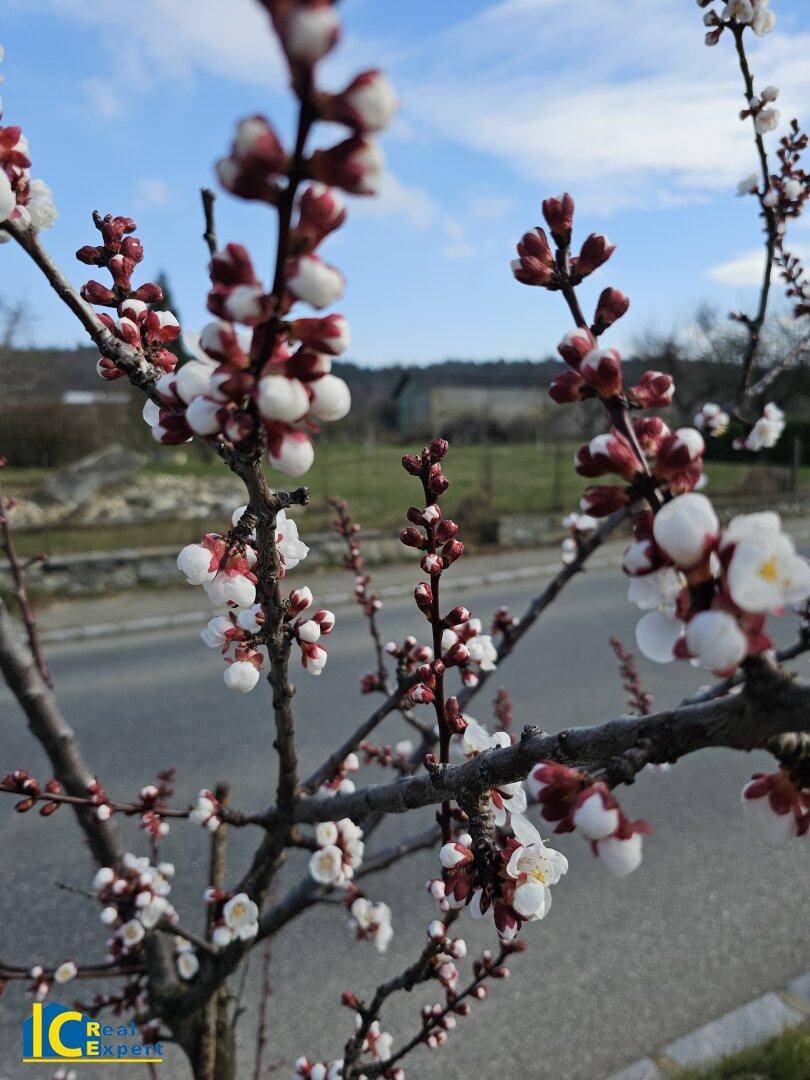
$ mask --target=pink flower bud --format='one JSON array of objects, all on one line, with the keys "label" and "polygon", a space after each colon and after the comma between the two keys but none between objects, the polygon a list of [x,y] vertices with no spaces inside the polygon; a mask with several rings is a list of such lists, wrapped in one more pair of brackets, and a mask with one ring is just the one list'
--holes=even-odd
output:
[{"label": "pink flower bud", "polygon": [[425,573],[432,575],[438,575],[444,568],[444,563],[441,556],[434,554],[425,554],[420,562],[420,566]]},{"label": "pink flower bud", "polygon": [[228,243],[226,247],[212,256],[209,266],[212,283],[227,286],[233,286],[243,284],[255,284],[257,280],[249,254],[243,245],[236,243]]},{"label": "pink flower bud", "polygon": [[322,309],[342,297],[346,282],[340,271],[324,262],[317,255],[304,255],[287,261],[285,269],[285,279],[286,287],[295,298],[310,304],[317,309]]},{"label": "pink flower bud", "polygon": [[326,184],[341,188],[351,194],[360,195],[375,195],[378,191],[384,164],[384,155],[376,141],[368,136],[355,135],[328,149],[316,151],[310,160],[310,168],[313,178]]},{"label": "pink flower bud", "polygon": [[633,423],[633,427],[639,442],[644,451],[654,457],[657,455],[662,440],[671,433],[666,423],[657,416],[636,418]]},{"label": "pink flower bud", "polygon": [[[309,384],[331,373],[332,362],[331,357],[323,353],[315,352],[309,349],[301,348],[286,362],[286,372],[288,376],[298,379],[302,382]],[[271,368],[277,365],[267,365]]]},{"label": "pink flower bud", "polygon": [[211,436],[221,432],[225,416],[225,410],[222,402],[205,396],[198,396],[191,401],[186,409],[185,416],[186,422],[191,430],[196,434],[203,436]]},{"label": "pink flower bud", "polygon": [[240,345],[236,331],[230,323],[221,321],[208,323],[201,332],[199,342],[201,348],[216,362],[229,364],[234,368],[242,369],[248,366],[248,358]]},{"label": "pink flower bud", "polygon": [[637,385],[628,389],[627,396],[631,403],[640,408],[661,408],[670,404],[674,395],[674,380],[670,375],[655,371],[646,371]]},{"label": "pink flower bud", "polygon": [[562,373],[554,378],[549,387],[548,394],[556,404],[568,404],[578,402],[591,395],[592,392],[579,374],[572,370]]},{"label": "pink flower bud", "polygon": [[665,479],[669,476],[685,468],[702,457],[705,451],[705,443],[701,433],[694,428],[681,428],[662,438],[656,460],[656,474]]},{"label": "pink flower bud", "polygon": [[107,381],[113,381],[124,376],[124,372],[118,369],[114,362],[109,358],[102,356],[97,362],[96,368],[98,376]]},{"label": "pink flower bud", "polygon": [[[629,442],[618,431],[597,436],[585,447],[580,447],[575,462],[578,472],[585,476],[597,476],[607,472],[614,473],[628,480],[632,479],[639,468],[639,462]],[[578,463],[581,454],[582,466]],[[586,466],[589,471],[582,471]]]},{"label": "pink flower bud", "polygon": [[604,517],[629,504],[629,496],[625,487],[606,485],[595,485],[587,488],[580,501],[580,507],[584,512],[596,517]]},{"label": "pink flower bud", "polygon": [[90,280],[83,285],[80,292],[83,299],[91,304],[102,306],[117,307],[118,299],[115,293],[110,289],[101,283],[94,280]]},{"label": "pink flower bud", "polygon": [[420,550],[424,549],[426,542],[426,538],[422,532],[414,527],[409,527],[400,532],[400,540],[403,545]]},{"label": "pink flower bud", "polygon": [[185,413],[162,409],[159,415],[158,421],[151,429],[152,436],[156,441],[165,445],[177,445],[191,440],[193,433],[186,420]]},{"label": "pink flower bud", "polygon": [[442,555],[445,565],[451,564],[463,555],[464,547],[463,543],[460,539],[456,538],[447,542],[442,549]]},{"label": "pink flower bud", "polygon": [[328,635],[334,628],[336,618],[334,613],[327,609],[321,609],[314,614],[313,620],[318,624],[323,635]]},{"label": "pink flower bud", "polygon": [[358,74],[342,93],[328,97],[322,109],[323,118],[345,124],[361,132],[376,132],[388,126],[395,116],[398,106],[396,95],[390,81],[382,71],[375,69]]},{"label": "pink flower bud", "polygon": [[343,315],[331,314],[323,318],[308,318],[295,320],[290,326],[290,335],[300,341],[305,348],[313,350],[317,353],[324,353],[330,356],[338,356],[348,348],[351,340],[348,321]]},{"label": "pink flower bud", "polygon": [[333,48],[339,38],[340,26],[338,14],[330,0],[308,0],[304,3],[288,4],[273,3],[270,9],[272,18],[290,62],[309,66],[321,59]]},{"label": "pink flower bud", "polygon": [[299,202],[299,217],[294,232],[294,239],[311,250],[318,246],[328,235],[343,225],[346,219],[347,213],[345,202],[336,190],[318,183],[311,183],[304,192]]},{"label": "pink flower bud", "polygon": [[596,334],[601,334],[609,327],[626,313],[630,305],[630,299],[618,290],[608,287],[600,295],[594,317],[594,326]]},{"label": "pink flower bud", "polygon": [[448,649],[443,658],[447,666],[464,666],[470,661],[470,652],[466,645],[460,642],[457,642]]},{"label": "pink flower bud", "polygon": [[567,192],[561,196],[548,198],[542,202],[543,215],[555,240],[559,245],[563,246],[569,243],[573,222],[574,208],[574,200]]},{"label": "pink flower bud", "polygon": [[585,356],[580,365],[579,373],[588,385],[602,397],[611,397],[620,393],[622,386],[621,357],[615,349],[594,349]]},{"label": "pink flower bud", "polygon": [[433,692],[425,683],[420,683],[411,688],[410,695],[412,701],[418,704],[429,704],[433,702],[434,698]]},{"label": "pink flower bud", "polygon": [[592,333],[585,328],[577,328],[564,336],[557,348],[560,355],[573,369],[578,371],[582,360],[597,347],[597,342]]},{"label": "pink flower bud", "polygon": [[511,263],[513,276],[521,283],[534,286],[545,286],[557,283],[557,273],[554,257],[543,229],[538,227],[524,234],[517,246],[518,258]]},{"label": "pink flower bud", "polygon": [[615,248],[604,235],[594,233],[589,235],[583,244],[579,256],[571,260],[571,281],[577,283],[592,273],[609,259]]},{"label": "pink flower bud", "polygon": [[314,459],[314,446],[305,432],[291,429],[282,424],[272,423],[266,425],[268,436],[267,458],[271,466],[290,476],[296,477],[304,475],[310,468]]}]

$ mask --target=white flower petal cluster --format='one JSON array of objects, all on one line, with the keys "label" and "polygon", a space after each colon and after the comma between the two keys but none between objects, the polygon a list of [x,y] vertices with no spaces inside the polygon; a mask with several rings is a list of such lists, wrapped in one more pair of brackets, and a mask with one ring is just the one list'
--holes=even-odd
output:
[{"label": "white flower petal cluster", "polygon": [[536,828],[525,818],[516,815],[512,820],[512,828],[519,845],[514,849],[506,867],[506,873],[516,882],[511,905],[524,921],[533,921],[541,919],[546,915],[551,905],[551,888],[568,871],[568,860],[559,852],[546,846]]},{"label": "white flower petal cluster", "polygon": [[350,911],[352,917],[350,925],[356,930],[360,938],[371,940],[378,951],[382,953],[386,951],[393,936],[391,913],[390,907],[382,902],[373,903],[364,897],[358,897],[352,904]]},{"label": "white flower petal cluster", "polygon": [[347,818],[334,822],[324,822],[317,825],[315,838],[320,848],[312,854],[309,864],[309,872],[314,881],[322,885],[344,887],[353,878],[355,870],[361,866],[364,850],[362,829]]}]

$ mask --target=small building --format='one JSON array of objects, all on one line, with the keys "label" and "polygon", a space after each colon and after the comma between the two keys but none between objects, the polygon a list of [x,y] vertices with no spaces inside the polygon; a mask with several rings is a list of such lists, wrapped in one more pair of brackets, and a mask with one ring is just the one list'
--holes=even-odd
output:
[{"label": "small building", "polygon": [[504,440],[531,436],[553,408],[546,389],[546,380],[541,379],[537,365],[526,365],[527,371],[509,370],[508,378],[495,379],[489,365],[478,375],[470,371],[471,365],[466,365],[463,375],[442,367],[406,372],[394,392],[397,433],[404,439],[428,437],[438,434],[457,439],[489,437]]}]

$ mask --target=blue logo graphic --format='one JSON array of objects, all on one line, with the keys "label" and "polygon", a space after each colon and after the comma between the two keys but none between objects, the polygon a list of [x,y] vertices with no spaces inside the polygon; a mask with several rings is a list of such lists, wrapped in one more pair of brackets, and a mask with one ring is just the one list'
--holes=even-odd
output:
[{"label": "blue logo graphic", "polygon": [[63,1063],[75,1064],[100,1060],[123,1063],[162,1063],[162,1042],[147,1044],[137,1041],[137,1030],[134,1020],[128,1025],[103,1024],[79,1011],[52,1001],[46,1004],[34,1003],[32,1015],[22,1022],[22,1060],[26,1063]]}]

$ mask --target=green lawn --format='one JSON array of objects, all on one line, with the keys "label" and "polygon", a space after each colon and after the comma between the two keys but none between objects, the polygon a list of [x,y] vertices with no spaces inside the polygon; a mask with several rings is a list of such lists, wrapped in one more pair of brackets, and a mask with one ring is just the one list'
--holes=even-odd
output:
[{"label": "green lawn", "polygon": [[810,1080],[810,1025],[800,1025],[790,1029],[759,1047],[743,1051],[706,1070],[689,1070],[678,1074],[680,1080]]},{"label": "green lawn", "polygon": [[[523,444],[460,447],[452,448],[444,467],[453,484],[442,502],[448,512],[469,523],[497,514],[566,511],[574,507],[587,482],[576,475],[571,464],[576,444]],[[328,527],[332,516],[326,501],[337,494],[347,499],[356,518],[366,527],[396,528],[403,523],[406,506],[419,501],[419,484],[401,468],[400,457],[416,447],[379,444],[373,446],[321,440],[312,469],[305,479],[313,492],[305,529],[311,532]],[[134,526],[68,527],[18,534],[19,546],[25,555],[44,550],[54,553],[179,544],[199,531],[194,523],[159,522]],[[730,462],[706,463],[711,492],[719,495],[750,491],[762,474],[762,468]],[[192,454],[167,450],[160,460],[148,465],[146,471],[187,475],[221,475],[221,462]],[[8,492],[23,498],[43,482],[42,470],[4,470],[3,480]],[[810,485],[810,468],[801,469],[799,482]],[[781,482],[786,482],[787,470],[781,470]],[[208,524],[213,528],[225,524],[213,521]],[[273,477],[280,485],[284,478]]]}]

